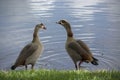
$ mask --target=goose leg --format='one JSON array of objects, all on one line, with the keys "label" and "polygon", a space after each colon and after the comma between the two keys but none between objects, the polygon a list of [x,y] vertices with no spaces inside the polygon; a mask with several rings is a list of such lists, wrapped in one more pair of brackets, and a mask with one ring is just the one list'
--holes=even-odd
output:
[{"label": "goose leg", "polygon": [[27,70],[27,65],[25,65],[25,69]]},{"label": "goose leg", "polygon": [[34,69],[34,64],[31,64],[31,69]]},{"label": "goose leg", "polygon": [[77,64],[75,62],[75,67],[77,71],[78,69]]},{"label": "goose leg", "polygon": [[80,66],[82,62],[81,60],[79,63],[79,68],[80,70]]}]

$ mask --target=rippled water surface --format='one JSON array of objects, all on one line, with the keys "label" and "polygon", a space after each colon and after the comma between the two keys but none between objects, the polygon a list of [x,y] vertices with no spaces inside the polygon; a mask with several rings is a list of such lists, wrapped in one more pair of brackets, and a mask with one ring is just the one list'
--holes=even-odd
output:
[{"label": "rippled water surface", "polygon": [[[99,59],[99,65],[95,66],[91,64],[83,63],[82,65],[85,69],[92,70],[106,69],[111,70],[111,69],[120,70],[120,16],[120,1],[118,0],[1,0],[0,3],[0,70],[4,69],[6,70],[10,69],[11,65],[13,65],[22,48],[32,40],[32,36],[33,30],[35,25],[42,22],[46,25],[47,29],[48,30],[44,31],[43,30],[39,32],[40,39],[44,46],[44,51],[40,58],[37,61],[35,68],[55,69],[59,70],[64,69],[75,69],[74,65],[72,61],[66,52],[64,46],[65,46],[66,36],[66,32],[63,27],[55,23],[57,21],[61,19],[65,19],[69,21],[72,27],[73,32],[76,39],[80,39],[84,41],[90,48],[93,53],[94,56]],[[24,67],[21,68],[24,69]]]}]

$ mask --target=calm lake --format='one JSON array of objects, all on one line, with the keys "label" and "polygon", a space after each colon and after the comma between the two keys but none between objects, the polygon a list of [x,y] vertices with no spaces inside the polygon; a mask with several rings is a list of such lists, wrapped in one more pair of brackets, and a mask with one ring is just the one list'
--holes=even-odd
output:
[{"label": "calm lake", "polygon": [[[88,70],[100,70],[102,69],[111,70],[115,69],[120,71],[120,1],[118,0],[1,0],[0,3],[0,70],[9,70],[10,68],[14,63],[22,48],[27,44],[31,42],[32,38],[33,31],[36,24],[41,23],[41,22],[45,24],[47,28],[47,30],[41,30],[39,33],[40,39],[44,46],[44,51],[43,53],[37,61],[35,67],[35,69],[39,69],[41,68],[48,69],[67,70],[71,70],[75,69],[74,65],[72,61],[68,55],[65,49],[66,36],[66,32],[64,28],[61,26],[55,23],[55,22],[61,20],[59,19],[64,19],[70,22],[74,36],[76,39],[80,39],[84,41],[90,48],[91,51],[96,58],[99,59],[99,65],[95,66],[89,63],[82,63],[82,67]],[[24,67],[20,67],[16,69],[24,69]]]}]

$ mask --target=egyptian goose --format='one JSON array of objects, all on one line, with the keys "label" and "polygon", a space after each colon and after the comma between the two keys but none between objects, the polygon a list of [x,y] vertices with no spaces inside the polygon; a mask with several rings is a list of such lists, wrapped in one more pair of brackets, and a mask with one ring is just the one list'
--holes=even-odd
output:
[{"label": "egyptian goose", "polygon": [[15,63],[11,68],[13,71],[16,67],[21,66],[25,66],[26,70],[27,69],[27,65],[31,64],[31,69],[33,69],[37,59],[38,59],[41,54],[43,50],[43,47],[39,39],[38,33],[39,29],[46,29],[46,28],[42,22],[41,24],[37,24],[35,27],[33,35],[33,39],[31,43],[27,44],[22,50],[19,55]]},{"label": "egyptian goose", "polygon": [[[65,20],[61,20],[56,23],[59,24],[63,26],[66,30],[67,34],[67,38],[65,46],[66,50],[67,51],[69,55],[72,59],[75,65],[76,70],[79,69],[82,62],[86,62],[89,63],[90,62],[94,65],[98,65],[98,61],[97,63],[98,59],[94,58],[91,52],[90,53],[90,49],[88,47],[83,41],[79,40],[75,40],[73,36],[73,32],[72,32],[70,24]],[[76,63],[79,61],[79,64]]]}]

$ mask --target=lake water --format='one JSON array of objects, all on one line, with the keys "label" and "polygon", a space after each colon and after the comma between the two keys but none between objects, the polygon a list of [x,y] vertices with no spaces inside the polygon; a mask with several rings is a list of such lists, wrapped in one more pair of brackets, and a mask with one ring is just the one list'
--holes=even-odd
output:
[{"label": "lake water", "polygon": [[[80,66],[88,70],[99,70],[103,69],[110,70],[116,69],[114,70],[120,70],[120,16],[120,1],[118,0],[1,0],[0,3],[0,70],[9,70],[10,68],[14,63],[22,48],[32,40],[32,36],[34,27],[37,24],[42,22],[46,25],[47,29],[46,31],[40,31],[39,34],[42,44],[43,42],[44,48],[45,48],[43,53],[39,59],[37,61],[35,67],[36,69],[41,68],[48,69],[67,70],[71,70],[75,69],[74,65],[72,61],[65,50],[66,32],[63,27],[62,27],[54,22],[61,20],[59,19],[65,19],[70,22],[74,34],[74,38],[83,40],[90,48],[93,53],[94,56],[99,59],[99,65],[95,66],[91,64],[84,63]],[[24,69],[24,67],[19,67],[21,68],[16,68],[19,69]]]}]

